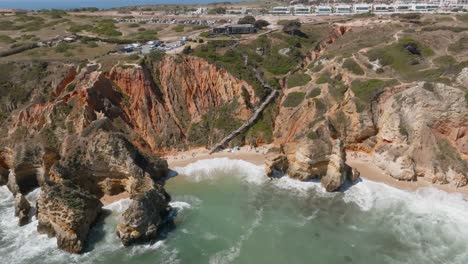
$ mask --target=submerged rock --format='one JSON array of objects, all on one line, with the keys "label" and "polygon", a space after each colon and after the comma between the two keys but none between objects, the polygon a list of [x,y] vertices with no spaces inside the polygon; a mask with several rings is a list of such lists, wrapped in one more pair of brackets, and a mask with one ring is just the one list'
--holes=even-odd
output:
[{"label": "submerged rock", "polygon": [[145,242],[157,238],[159,228],[170,210],[169,204],[170,196],[167,194],[162,186],[155,184],[155,186],[147,191],[135,194],[131,196],[132,202],[127,210],[123,214],[117,227],[117,235],[121,240],[124,246],[128,246],[132,244]]},{"label": "submerged rock", "polygon": [[62,184],[56,184],[52,186],[43,186],[42,190],[37,202],[37,213],[38,225],[37,229],[39,233],[45,233],[50,237],[55,236],[57,239],[57,244],[59,248],[72,253],[80,253],[83,251],[86,239],[91,226],[95,221],[102,208],[102,203],[93,195],[75,186],[66,186]]},{"label": "submerged rock", "polygon": [[29,213],[31,209],[30,203],[27,200],[21,193],[17,193],[15,197],[15,214],[19,219],[19,226],[21,226],[26,225],[29,221]]}]

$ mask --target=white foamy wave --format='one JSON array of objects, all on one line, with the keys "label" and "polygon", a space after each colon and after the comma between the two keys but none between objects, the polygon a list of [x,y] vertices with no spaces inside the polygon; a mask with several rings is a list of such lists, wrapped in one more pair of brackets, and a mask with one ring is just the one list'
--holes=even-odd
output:
[{"label": "white foamy wave", "polygon": [[105,209],[113,211],[111,212],[119,213],[123,213],[130,205],[132,200],[128,198],[124,198],[109,204],[103,207]]},{"label": "white foamy wave", "polygon": [[227,158],[216,158],[212,159],[200,160],[183,167],[174,168],[179,174],[184,175],[190,180],[197,182],[224,176],[234,176],[251,183],[261,184],[267,181],[263,167],[241,160],[235,160]]},{"label": "white foamy wave", "polygon": [[31,204],[35,204],[35,203],[37,200],[41,192],[41,188],[37,188],[35,189],[26,195],[25,197]]},{"label": "white foamy wave", "polygon": [[318,181],[301,181],[290,177],[286,175],[282,177],[273,181],[273,184],[278,188],[290,191],[290,193],[298,195],[308,195],[309,191],[313,190],[321,196],[326,197],[332,197],[337,194],[326,192],[325,190]]},{"label": "white foamy wave", "polygon": [[454,193],[448,193],[435,188],[423,188],[419,189],[415,192],[401,190],[385,184],[364,179],[359,183],[354,185],[344,192],[344,202],[353,202],[358,205],[361,209],[367,211],[373,208],[383,209],[392,207],[396,205],[404,204],[411,212],[416,213],[443,212],[448,217],[452,217],[456,221],[468,221],[468,201],[464,198],[462,194]]},{"label": "white foamy wave", "polygon": [[0,186],[0,204],[3,204],[8,202],[9,201],[13,201],[13,196],[12,194],[6,186]]},{"label": "white foamy wave", "polygon": [[174,208],[176,208],[179,212],[185,209],[190,209],[192,207],[189,203],[178,201],[173,201],[175,202],[170,202],[169,205]]}]

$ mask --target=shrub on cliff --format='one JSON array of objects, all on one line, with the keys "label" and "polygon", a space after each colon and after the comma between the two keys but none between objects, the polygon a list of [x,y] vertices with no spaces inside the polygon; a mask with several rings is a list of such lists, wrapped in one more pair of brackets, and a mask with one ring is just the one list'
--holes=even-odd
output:
[{"label": "shrub on cliff", "polygon": [[261,29],[270,25],[271,24],[267,21],[262,19],[258,19],[260,20],[255,21],[254,26],[259,29]]},{"label": "shrub on cliff", "polygon": [[296,73],[291,75],[288,77],[287,85],[288,83],[288,88],[292,88],[294,87],[306,85],[311,79],[309,75],[308,74],[300,73]]},{"label": "shrub on cliff", "polygon": [[290,93],[289,93],[283,103],[283,106],[286,107],[295,107],[297,106],[303,101],[305,97],[305,93],[303,92],[292,92]]},{"label": "shrub on cliff", "polygon": [[251,24],[253,25],[256,21],[256,20],[253,16],[249,15],[248,15],[244,17],[239,19],[238,24]]},{"label": "shrub on cliff", "polygon": [[363,75],[364,73],[364,71],[363,70],[355,60],[351,58],[349,58],[345,60],[343,64],[343,68],[347,69],[348,70],[357,75]]}]

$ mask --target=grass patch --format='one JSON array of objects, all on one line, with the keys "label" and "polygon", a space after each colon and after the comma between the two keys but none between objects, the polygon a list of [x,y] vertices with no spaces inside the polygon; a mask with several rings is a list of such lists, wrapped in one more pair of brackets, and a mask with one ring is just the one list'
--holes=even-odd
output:
[{"label": "grass patch", "polygon": [[443,55],[445,56],[440,56],[434,59],[433,61],[436,65],[441,66],[447,66],[452,64],[456,64],[457,62],[454,57],[447,55]]},{"label": "grass patch", "polygon": [[351,84],[351,89],[357,98],[356,104],[358,113],[361,112],[365,109],[370,105],[371,101],[383,88],[399,84],[397,80],[387,80],[387,81],[376,79],[371,79],[369,80],[354,80]]},{"label": "grass patch", "polygon": [[376,48],[368,51],[367,55],[370,61],[374,61],[378,60],[382,66],[388,66],[392,67],[395,71],[404,77],[406,77],[416,71],[420,68],[420,59],[432,56],[434,53],[430,48],[423,45],[413,39],[409,38],[401,38],[398,43],[394,44],[381,48]]},{"label": "grass patch", "polygon": [[173,31],[178,32],[184,32],[185,28],[185,26],[180,24],[175,26],[172,28]]},{"label": "grass patch", "polygon": [[307,98],[313,98],[319,96],[321,93],[321,89],[319,88],[315,88],[313,89],[307,94]]},{"label": "grass patch", "polygon": [[303,92],[292,92],[290,93],[289,93],[283,103],[283,106],[286,107],[290,108],[291,107],[295,107],[299,105],[304,99],[305,97],[305,93]]},{"label": "grass patch", "polygon": [[287,82],[288,88],[292,88],[294,87],[301,86],[305,85],[310,82],[311,78],[308,74],[300,73],[297,73],[290,75]]},{"label": "grass patch", "polygon": [[468,37],[463,37],[454,43],[449,45],[448,50],[454,53],[457,53],[462,52],[468,50]]},{"label": "grass patch", "polygon": [[359,66],[354,59],[350,58],[349,58],[344,61],[343,66],[346,69],[357,75],[364,75],[364,73],[363,69]]},{"label": "grass patch", "polygon": [[9,44],[15,42],[15,40],[8,36],[4,35],[0,35],[0,41],[1,43],[5,43]]},{"label": "grass patch", "polygon": [[104,20],[99,20],[94,22],[93,24],[73,25],[68,28],[68,31],[73,33],[77,33],[82,31],[86,31],[94,33],[102,36],[113,37],[117,37],[122,35],[123,34],[119,31],[118,31],[116,26],[114,20],[110,19],[102,19]]}]

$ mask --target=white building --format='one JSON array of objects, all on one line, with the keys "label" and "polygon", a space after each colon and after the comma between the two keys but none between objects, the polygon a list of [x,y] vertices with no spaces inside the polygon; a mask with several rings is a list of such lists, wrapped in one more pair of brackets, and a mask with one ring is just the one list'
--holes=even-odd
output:
[{"label": "white building", "polygon": [[286,15],[291,13],[290,10],[290,8],[285,6],[280,6],[276,7],[273,7],[270,12],[270,14],[281,15]]},{"label": "white building", "polygon": [[397,4],[393,7],[395,7],[395,11],[398,12],[408,12],[412,11],[412,9],[413,5],[411,4]]},{"label": "white building", "polygon": [[384,13],[391,12],[393,9],[394,8],[390,6],[385,4],[375,4],[377,5],[373,5],[373,11],[377,13]]},{"label": "white building", "polygon": [[317,14],[318,15],[327,15],[332,13],[332,6],[326,5],[322,5],[324,6],[318,6],[315,11]]},{"label": "white building", "polygon": [[336,5],[334,11],[335,9],[335,13],[340,14],[351,14],[353,10],[352,6],[351,5],[339,4],[340,5]]},{"label": "white building", "polygon": [[294,6],[293,7],[293,11],[295,15],[307,15],[311,13],[311,7],[309,6],[300,5],[296,5]]},{"label": "white building", "polygon": [[355,4],[357,5],[353,5],[353,11],[356,13],[367,13],[371,11],[371,6],[367,4]]}]

